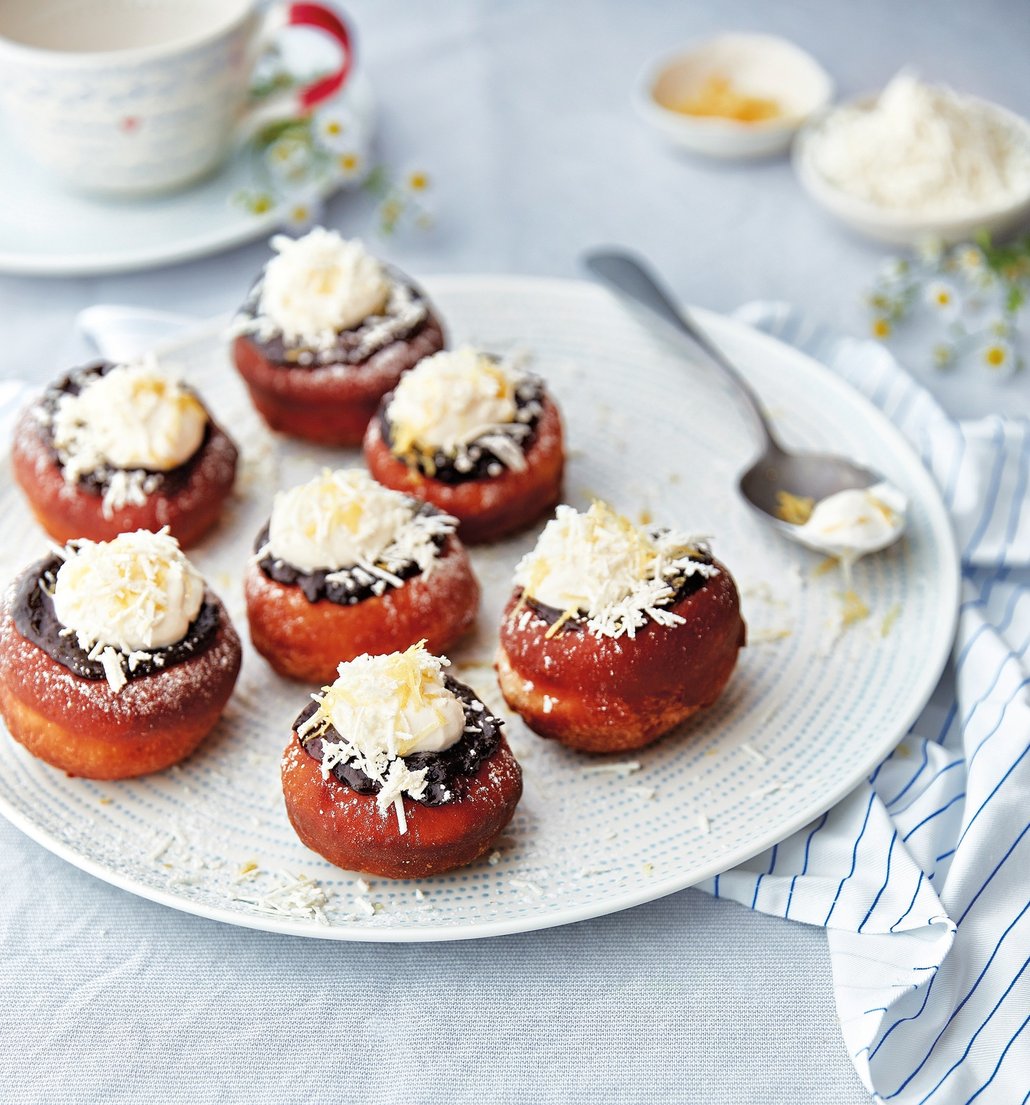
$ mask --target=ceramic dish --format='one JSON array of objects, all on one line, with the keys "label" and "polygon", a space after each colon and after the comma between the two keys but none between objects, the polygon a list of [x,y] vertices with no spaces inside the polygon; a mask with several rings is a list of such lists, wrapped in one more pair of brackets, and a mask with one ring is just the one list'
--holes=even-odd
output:
[{"label": "ceramic dish", "polygon": [[[973,214],[950,218],[924,217],[882,207],[843,191],[823,176],[816,165],[814,150],[831,109],[810,121],[799,133],[794,144],[792,158],[796,176],[807,194],[824,210],[853,231],[877,241],[898,245],[915,245],[930,238],[948,244],[972,239],[979,231],[987,231],[995,240],[1030,220],[1030,185],[1025,195],[1016,200],[981,209]],[[1030,149],[1030,121],[998,105],[972,97],[966,97],[997,116]],[[876,97],[868,95],[856,99],[846,106],[861,107],[870,105]]]},{"label": "ceramic dish", "polygon": [[[802,122],[829,104],[834,90],[831,78],[815,59],[794,44],[776,36],[753,34],[726,34],[682,49],[650,63],[637,83],[633,99],[639,115],[671,144],[688,151],[725,159],[763,157],[786,150]],[[781,105],[781,113],[771,119],[745,123],[730,118],[688,115],[669,106],[697,93],[711,77],[726,77],[740,93],[774,99]]]},{"label": "ceramic dish", "polygon": [[[237,193],[262,189],[263,182],[253,156],[244,147],[237,150],[216,174],[185,190],[171,194],[125,201],[113,201],[79,195],[68,190],[19,152],[0,126],[0,145],[5,151],[4,201],[0,206],[0,272],[50,276],[90,275],[133,271],[189,260],[268,236],[283,224],[283,213],[274,209],[256,215],[233,201]],[[354,140],[369,141],[374,123],[374,97],[366,76],[357,72],[339,97],[338,108],[354,121]],[[315,188],[319,199],[347,184],[343,177],[326,175]]]},{"label": "ceramic dish", "polygon": [[[735,474],[753,450],[748,427],[719,380],[649,334],[598,287],[575,282],[499,277],[446,277],[424,281],[455,339],[499,350],[527,347],[567,415],[571,450],[565,495],[575,506],[603,496],[636,518],[644,514],[707,534],[740,585],[751,642],[717,706],[649,749],[613,759],[586,758],[536,737],[511,717],[507,734],[525,772],[525,796],[493,856],[470,867],[416,883],[364,880],[330,866],[302,846],[286,821],[279,781],[279,758],[308,689],[278,679],[246,643],[242,676],[222,723],[196,755],[166,773],[118,784],[67,778],[0,733],[0,811],[45,847],[104,880],[175,908],[239,925],[312,937],[374,941],[465,939],[548,927],[620,910],[679,890],[754,855],[816,817],[861,781],[903,735],[927,699],[946,661],[954,626],[958,573],[949,522],[937,491],[915,454],[883,416],[811,359],[730,320],[700,310],[696,315],[772,404],[787,445],[839,450],[880,467],[912,500],[908,536],[896,548],[855,566],[855,586],[872,610],[869,620],[839,633],[840,579],[817,569],[820,558],[776,537],[743,506],[734,489]],[[275,441],[259,427],[215,329],[183,343],[175,357],[236,437],[244,456],[239,494],[220,526],[192,555],[245,631],[241,579],[254,535],[267,516],[272,489],[308,478],[321,464],[359,463],[358,454]],[[476,634],[453,654],[455,673],[497,710],[504,710],[490,663],[515,560],[535,542],[535,532],[470,553],[485,594]],[[47,545],[7,479],[0,494],[2,574],[7,578]]]}]

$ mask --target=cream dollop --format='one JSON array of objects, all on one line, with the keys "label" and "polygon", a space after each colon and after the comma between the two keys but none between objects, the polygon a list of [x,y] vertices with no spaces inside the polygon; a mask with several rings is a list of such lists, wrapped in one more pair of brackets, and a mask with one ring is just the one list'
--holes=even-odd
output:
[{"label": "cream dollop", "polygon": [[182,553],[176,540],[165,531],[158,533],[142,531],[121,534],[109,542],[75,541],[64,550],[65,559],[57,573],[53,594],[54,611],[59,621],[76,635],[79,646],[88,652],[107,647],[126,654],[165,647],[182,639],[202,606],[205,588],[203,578]]},{"label": "cream dollop", "polygon": [[661,607],[674,595],[669,579],[688,574],[715,575],[719,569],[694,557],[702,551],[699,541],[671,531],[646,532],[603,502],[594,502],[586,513],[565,505],[557,507],[555,518],[546,524],[533,550],[524,556],[515,569],[514,581],[529,598],[567,614],[586,614],[591,630],[600,635],[633,635],[649,618],[662,624],[675,624],[684,620]]},{"label": "cream dollop", "polygon": [[276,494],[270,518],[268,547],[272,556],[306,572],[322,569],[333,571],[357,564],[373,564],[394,543],[399,532],[412,518],[412,506],[409,497],[380,485],[361,469],[323,472],[305,484]]},{"label": "cream dollop", "polygon": [[387,411],[394,451],[403,455],[414,447],[451,453],[505,425],[514,422],[517,414],[516,391],[520,376],[513,368],[466,344],[453,351],[443,351],[424,359],[413,369],[402,376]]},{"label": "cream dollop", "polygon": [[413,753],[442,751],[454,745],[464,735],[465,715],[462,701],[444,684],[443,671],[450,661],[427,652],[424,640],[405,651],[382,655],[363,655],[339,665],[337,679],[314,698],[318,709],[297,731],[304,742],[322,734],[330,724],[336,733],[323,738],[321,770],[325,779],[339,762],[352,762],[381,786],[377,799],[381,812],[394,805],[402,834],[406,829],[402,796],[420,797],[424,793],[426,769],[409,770],[402,758]]},{"label": "cream dollop", "polygon": [[901,536],[906,524],[907,500],[903,493],[888,483],[880,483],[870,488],[844,490],[819,501],[806,522],[794,530],[792,536],[809,547],[836,557],[849,564],[863,556],[887,548]]},{"label": "cream dollop", "polygon": [[359,241],[344,239],[336,232],[318,226],[302,237],[293,240],[283,234],[272,237],[271,244],[277,255],[266,264],[260,290],[259,312],[280,330],[286,342],[321,348],[333,343],[340,332],[353,328],[368,318],[382,313],[389,299],[391,284],[381,263],[367,252]]},{"label": "cream dollop", "polygon": [[104,465],[125,470],[167,471],[187,461],[202,444],[208,420],[204,407],[182,380],[160,365],[152,354],[136,362],[116,366],[104,375],[90,379],[77,394],[64,394],[57,403],[52,422],[53,443],[60,456],[66,480],[73,480]]}]

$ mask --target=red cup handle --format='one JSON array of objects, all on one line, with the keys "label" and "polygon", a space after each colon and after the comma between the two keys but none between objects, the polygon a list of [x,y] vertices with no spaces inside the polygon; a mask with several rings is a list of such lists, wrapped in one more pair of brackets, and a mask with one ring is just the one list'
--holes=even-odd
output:
[{"label": "red cup handle", "polygon": [[302,110],[309,111],[338,92],[343,86],[351,72],[354,58],[351,36],[346,24],[335,12],[319,3],[291,3],[286,10],[286,21],[287,25],[311,26],[327,33],[341,48],[341,60],[337,69],[298,90],[297,97]]}]

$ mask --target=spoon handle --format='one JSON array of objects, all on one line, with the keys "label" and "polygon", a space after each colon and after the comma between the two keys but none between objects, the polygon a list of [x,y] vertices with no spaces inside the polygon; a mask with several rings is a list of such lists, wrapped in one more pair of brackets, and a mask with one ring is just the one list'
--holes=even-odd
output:
[{"label": "spoon handle", "polygon": [[583,258],[587,268],[602,280],[636,302],[687,338],[718,368],[735,384],[769,450],[778,452],[782,450],[763,412],[757,395],[741,373],[693,320],[685,309],[679,308],[644,263],[623,250],[602,250],[589,251]]}]

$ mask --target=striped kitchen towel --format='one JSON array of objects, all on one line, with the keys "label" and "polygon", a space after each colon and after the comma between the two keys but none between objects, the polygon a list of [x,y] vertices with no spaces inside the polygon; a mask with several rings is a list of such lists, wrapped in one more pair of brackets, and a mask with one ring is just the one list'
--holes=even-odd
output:
[{"label": "striped kitchen towel", "polygon": [[702,889],[766,913],[827,928],[837,1005],[845,1043],[873,1100],[901,1105],[1026,1104],[1030,1099],[1030,664],[1030,421],[999,416],[970,422],[953,422],[881,345],[820,329],[787,305],[760,303],[746,306],[737,317],[811,355],[847,380],[897,424],[935,477],[952,515],[963,563],[964,590],[953,657],[934,698],[898,749],[850,796],[815,822],[752,861],[702,884]]}]

